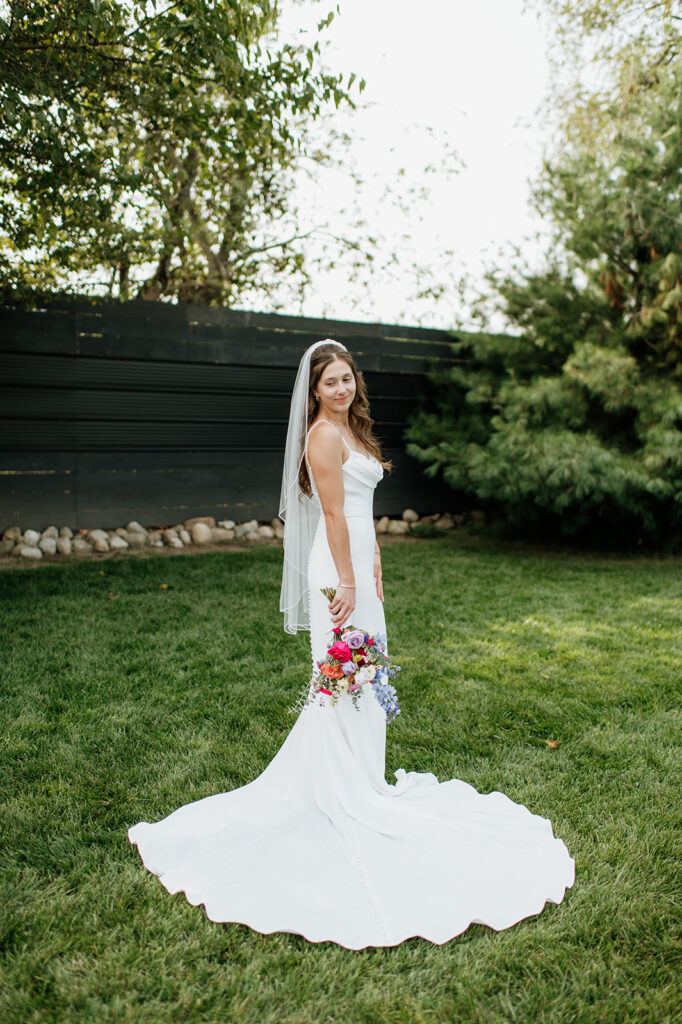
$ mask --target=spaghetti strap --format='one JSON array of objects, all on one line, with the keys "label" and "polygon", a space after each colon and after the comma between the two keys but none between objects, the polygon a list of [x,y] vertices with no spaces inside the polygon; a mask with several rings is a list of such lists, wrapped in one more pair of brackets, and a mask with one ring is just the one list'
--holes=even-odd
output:
[{"label": "spaghetti strap", "polygon": [[325,422],[335,427],[340,435],[343,442],[351,453],[353,450],[341,433],[332,422],[324,418],[320,418],[315,421],[307,432],[305,440],[305,445],[304,449],[307,461],[308,440],[310,434],[317,424],[321,422]]}]

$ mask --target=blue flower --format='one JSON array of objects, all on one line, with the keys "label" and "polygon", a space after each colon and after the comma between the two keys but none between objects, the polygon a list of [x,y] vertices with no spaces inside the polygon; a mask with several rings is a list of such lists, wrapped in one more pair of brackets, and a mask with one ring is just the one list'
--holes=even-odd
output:
[{"label": "blue flower", "polygon": [[377,700],[385,712],[387,724],[391,722],[400,713],[400,709],[398,705],[396,690],[391,684],[385,683],[376,683],[373,687],[373,691]]}]

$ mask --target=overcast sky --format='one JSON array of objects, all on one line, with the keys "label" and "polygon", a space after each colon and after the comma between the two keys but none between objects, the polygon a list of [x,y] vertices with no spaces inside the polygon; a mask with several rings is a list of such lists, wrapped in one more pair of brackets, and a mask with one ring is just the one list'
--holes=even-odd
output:
[{"label": "overcast sky", "polygon": [[[523,0],[377,0],[340,0],[340,12],[323,35],[330,41],[324,59],[332,70],[354,71],[368,82],[362,98],[368,108],[343,119],[353,138],[352,161],[369,181],[362,212],[371,230],[387,239],[388,248],[400,248],[400,236],[408,230],[414,242],[401,250],[400,264],[352,286],[343,272],[319,275],[303,305],[290,310],[308,315],[450,327],[467,312],[452,288],[438,301],[413,299],[417,286],[412,268],[414,262],[434,266],[439,280],[455,279],[465,272],[477,283],[485,265],[508,265],[512,246],[516,245],[534,266],[541,262],[541,248],[532,238],[543,227],[529,207],[530,181],[536,179],[546,138],[536,112],[549,88],[545,32],[533,13],[522,13]],[[390,201],[377,201],[388,180],[405,189],[421,182],[424,163],[437,163],[450,146],[465,165],[455,173],[428,178],[431,195],[427,203],[414,203],[406,220]],[[309,180],[301,185],[305,208],[312,220],[327,215],[333,230],[346,234],[349,221],[339,212],[346,200],[343,183],[321,177],[317,188]],[[284,0],[280,38],[314,39],[314,24],[335,4],[307,5]],[[443,261],[442,252],[453,249],[455,259]],[[403,179],[394,177],[401,166],[407,171]]]}]

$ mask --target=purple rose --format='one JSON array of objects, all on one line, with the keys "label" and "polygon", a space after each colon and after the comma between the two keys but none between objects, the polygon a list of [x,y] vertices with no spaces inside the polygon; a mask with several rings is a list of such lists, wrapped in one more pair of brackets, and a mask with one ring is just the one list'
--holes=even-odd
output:
[{"label": "purple rose", "polygon": [[365,635],[363,631],[359,630],[353,630],[346,633],[343,638],[347,645],[352,649],[357,649],[363,646],[365,639]]},{"label": "purple rose", "polygon": [[356,666],[353,661],[348,661],[340,665],[345,675],[351,675],[356,671]]}]

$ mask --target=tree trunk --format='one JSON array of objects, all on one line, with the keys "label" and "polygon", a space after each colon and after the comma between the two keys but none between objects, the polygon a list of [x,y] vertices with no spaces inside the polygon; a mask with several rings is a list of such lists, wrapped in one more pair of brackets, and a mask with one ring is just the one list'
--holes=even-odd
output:
[{"label": "tree trunk", "polygon": [[191,192],[197,176],[199,165],[199,150],[192,145],[181,165],[181,180],[175,195],[167,207],[171,222],[172,228],[166,240],[154,275],[139,288],[138,298],[154,301],[166,293],[170,279],[171,261],[173,254],[178,247],[182,248],[183,236],[182,220],[191,202]]}]

